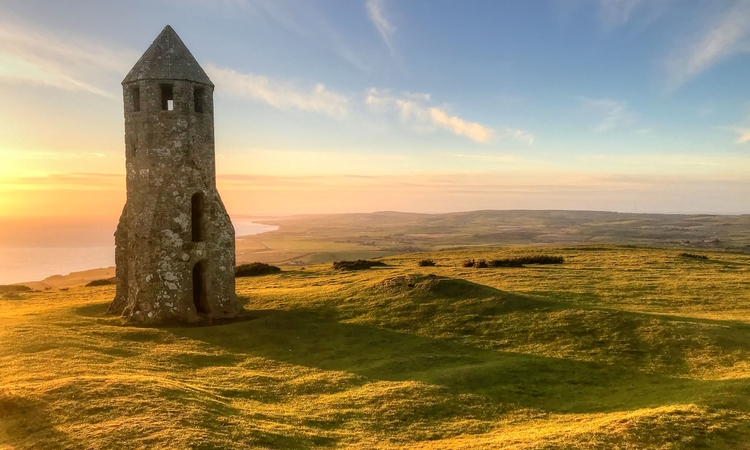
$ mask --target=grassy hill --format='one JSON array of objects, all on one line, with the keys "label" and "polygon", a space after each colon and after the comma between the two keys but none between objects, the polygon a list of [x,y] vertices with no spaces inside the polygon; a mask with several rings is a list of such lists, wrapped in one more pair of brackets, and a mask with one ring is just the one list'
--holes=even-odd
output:
[{"label": "grassy hill", "polygon": [[336,260],[381,257],[413,252],[439,251],[449,249],[487,248],[520,245],[548,246],[552,245],[607,244],[634,245],[654,247],[711,249],[750,252],[750,215],[732,216],[706,215],[646,214],[587,211],[501,211],[488,210],[440,214],[425,214],[390,212],[380,212],[368,214],[342,214],[299,216],[260,220],[264,223],[280,226],[279,230],[252,236],[239,237],[237,245],[237,259],[241,262],[259,261],[280,264],[317,264]]},{"label": "grassy hill", "polygon": [[[115,290],[111,287],[0,293],[0,449],[33,448],[409,448],[520,448],[723,449],[750,448],[750,254],[701,251],[708,259],[681,257],[681,250],[604,246],[459,250],[383,257],[387,266],[354,272],[333,271],[330,264],[297,268],[274,275],[238,279],[238,291],[248,312],[242,320],[220,326],[143,328],[123,326],[120,319],[102,316]],[[460,263],[467,258],[493,259],[540,253],[564,256],[566,264],[489,269],[463,268]],[[417,260],[433,258],[437,267],[417,267]]]}]

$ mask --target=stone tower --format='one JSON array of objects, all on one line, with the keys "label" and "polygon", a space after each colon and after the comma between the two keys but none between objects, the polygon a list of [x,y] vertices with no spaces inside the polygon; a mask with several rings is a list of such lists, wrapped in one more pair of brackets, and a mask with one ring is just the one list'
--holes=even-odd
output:
[{"label": "stone tower", "polygon": [[172,28],[167,25],[122,82],[124,95],[127,199],[115,234],[116,254],[116,295],[109,309],[110,313],[123,315],[130,322],[155,323],[171,320],[194,322],[202,320],[235,317],[240,309],[235,292],[234,268],[235,260],[234,230],[215,185],[215,165],[213,95],[214,85]]}]

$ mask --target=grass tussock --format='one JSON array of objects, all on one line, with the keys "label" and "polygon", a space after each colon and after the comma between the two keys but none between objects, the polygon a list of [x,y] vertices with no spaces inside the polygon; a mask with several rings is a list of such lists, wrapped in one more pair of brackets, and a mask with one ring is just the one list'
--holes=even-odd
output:
[{"label": "grass tussock", "polygon": [[380,266],[385,266],[386,264],[381,261],[362,260],[349,261],[345,260],[332,263],[335,270],[353,271],[356,270],[364,270],[369,269],[373,267]]},{"label": "grass tussock", "polygon": [[467,257],[488,260],[529,256],[534,249],[522,248],[439,252],[440,266],[421,268],[417,263],[425,254],[387,257],[387,270],[338,272],[323,264],[253,279],[238,278],[237,291],[251,319],[212,327],[141,328],[124,326],[119,318],[104,315],[115,287],[24,292],[22,300],[0,300],[0,448],[253,448],[590,449],[742,449],[750,444],[750,255],[706,252],[722,264],[698,264],[678,257],[679,251],[600,246],[558,248],[567,257],[564,265],[528,266],[509,271],[469,270],[459,267]]},{"label": "grass tussock", "polygon": [[273,274],[281,271],[280,267],[259,262],[253,262],[255,263],[243,264],[240,265],[235,268],[235,278],[244,277],[249,277]]}]

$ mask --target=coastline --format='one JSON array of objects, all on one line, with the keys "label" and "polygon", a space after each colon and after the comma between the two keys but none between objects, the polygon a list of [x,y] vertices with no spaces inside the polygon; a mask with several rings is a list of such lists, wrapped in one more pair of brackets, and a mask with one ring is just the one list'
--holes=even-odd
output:
[{"label": "coastline", "polygon": [[[69,287],[83,284],[95,279],[114,277],[114,244],[108,246],[32,247],[0,247],[0,285],[10,284],[27,286],[38,290]],[[240,219],[234,222],[236,238],[240,239],[244,236],[256,235],[277,230],[278,226]]]}]

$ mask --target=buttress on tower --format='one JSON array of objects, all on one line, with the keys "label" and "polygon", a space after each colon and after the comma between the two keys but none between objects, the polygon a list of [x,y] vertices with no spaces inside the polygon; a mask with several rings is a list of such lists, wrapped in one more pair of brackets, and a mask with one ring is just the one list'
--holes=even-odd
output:
[{"label": "buttress on tower", "polygon": [[157,323],[169,320],[195,322],[205,319],[233,318],[240,308],[236,295],[234,275],[235,251],[234,229],[216,188],[215,173],[213,94],[214,85],[172,28],[167,25],[122,82],[124,96],[127,185],[127,199],[115,234],[116,254],[116,295],[109,309],[109,313],[120,314],[130,322]]}]

